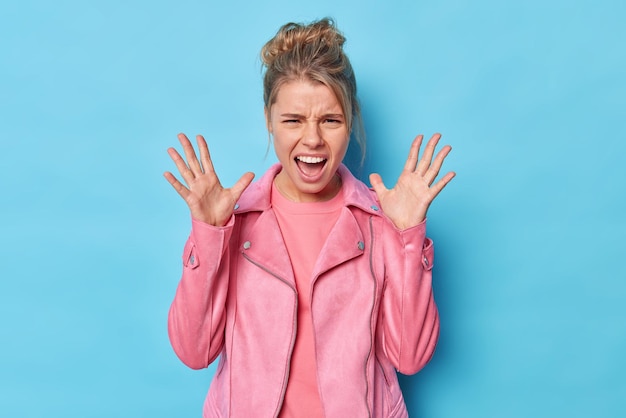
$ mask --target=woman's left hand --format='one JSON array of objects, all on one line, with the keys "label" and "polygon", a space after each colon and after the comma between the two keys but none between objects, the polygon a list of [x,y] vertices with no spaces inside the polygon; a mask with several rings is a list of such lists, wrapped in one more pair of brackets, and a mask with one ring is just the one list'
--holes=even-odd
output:
[{"label": "woman's left hand", "polygon": [[419,160],[419,152],[424,135],[418,135],[413,142],[405,165],[396,185],[391,189],[386,188],[380,175],[376,173],[370,174],[370,182],[380,202],[382,210],[398,229],[403,230],[417,225],[425,219],[428,208],[434,199],[451,180],[455,176],[455,172],[449,172],[433,184],[451,147],[447,145],[441,149],[433,160],[434,151],[441,136],[440,134],[434,134],[427,143],[423,156]]}]

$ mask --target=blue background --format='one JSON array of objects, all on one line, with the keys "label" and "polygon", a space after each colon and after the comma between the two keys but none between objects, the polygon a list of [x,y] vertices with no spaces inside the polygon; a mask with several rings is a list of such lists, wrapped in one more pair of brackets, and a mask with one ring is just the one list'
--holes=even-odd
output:
[{"label": "blue background", "polygon": [[429,233],[436,241],[435,289],[442,320],[441,340],[433,360],[421,373],[401,380],[412,417],[617,417],[626,414],[626,276],[624,242],[626,235],[625,165],[626,139],[626,3],[620,0],[528,1],[290,1],[64,1],[20,0],[0,3],[0,110],[1,169],[0,269],[0,415],[8,417],[198,417],[213,371],[190,371],[175,357],[166,335],[167,311],[181,272],[180,254],[190,226],[187,208],[162,177],[162,171],[175,169],[165,153],[179,132],[206,134],[222,182],[229,186],[247,169],[260,175],[275,159],[264,127],[259,50],[283,23],[333,16],[348,39],[346,47],[357,73],[369,144],[363,177],[376,170],[390,186],[401,170],[411,139],[418,133],[441,132],[454,149],[445,166],[458,174],[429,211]]}]

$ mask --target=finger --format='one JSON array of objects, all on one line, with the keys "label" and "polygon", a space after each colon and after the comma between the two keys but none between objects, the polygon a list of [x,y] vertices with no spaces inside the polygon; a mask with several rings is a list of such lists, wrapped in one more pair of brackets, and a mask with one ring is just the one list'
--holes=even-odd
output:
[{"label": "finger", "polygon": [[430,190],[432,194],[431,203],[437,196],[452,179],[456,176],[456,172],[449,172],[433,185]]},{"label": "finger", "polygon": [[211,173],[215,173],[207,143],[205,139],[202,135],[197,135],[196,138],[200,155],[201,163],[205,173],[209,172]]},{"label": "finger", "polygon": [[189,191],[173,174],[169,172],[164,172],[164,176],[166,179],[173,187],[182,198],[186,201],[187,197],[188,196],[190,192]]},{"label": "finger", "polygon": [[174,162],[179,172],[187,184],[190,185],[192,181],[193,181],[195,177],[193,173],[177,151],[173,148],[168,148],[167,151],[170,157]]},{"label": "finger", "polygon": [[418,163],[415,171],[419,173],[420,175],[424,175],[427,170],[430,167],[435,148],[441,136],[439,133],[435,133],[430,139],[427,144],[425,148],[424,153]]},{"label": "finger", "polygon": [[235,201],[239,200],[240,197],[243,192],[250,184],[254,178],[255,174],[251,172],[247,172],[235,183],[231,189],[233,196]]},{"label": "finger", "polygon": [[195,152],[192,145],[187,136],[182,133],[178,134],[178,138],[183,148],[186,160],[189,167],[195,176],[201,174],[202,174],[202,169],[198,160]]},{"label": "finger", "polygon": [[437,154],[433,162],[427,171],[424,175],[424,178],[427,182],[429,186],[431,185],[437,176],[442,166],[445,159],[451,150],[451,146],[447,145],[441,149]]},{"label": "finger", "polygon": [[410,148],[409,155],[405,164],[404,169],[406,171],[413,172],[416,168],[419,156],[419,152],[423,138],[423,135],[419,134],[413,141]]},{"label": "finger", "polygon": [[377,173],[372,173],[369,177],[370,183],[375,192],[379,198],[380,201],[382,196],[388,189],[385,186],[380,175]]}]

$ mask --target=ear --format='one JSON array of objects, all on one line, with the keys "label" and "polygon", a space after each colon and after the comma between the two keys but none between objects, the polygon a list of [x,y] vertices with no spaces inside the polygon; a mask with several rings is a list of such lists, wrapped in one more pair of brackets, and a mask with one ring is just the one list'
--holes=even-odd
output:
[{"label": "ear", "polygon": [[270,110],[266,107],[264,107],[264,112],[266,123],[266,127],[269,133],[272,134],[273,134],[271,124],[271,117]]}]

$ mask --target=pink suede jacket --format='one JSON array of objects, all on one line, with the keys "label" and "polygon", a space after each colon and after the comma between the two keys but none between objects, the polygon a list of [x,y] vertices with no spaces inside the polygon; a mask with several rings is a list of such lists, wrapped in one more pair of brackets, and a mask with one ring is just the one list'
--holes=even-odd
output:
[{"label": "pink suede jacket", "polygon": [[[319,391],[326,417],[407,417],[407,412],[395,371],[407,374],[416,373],[431,359],[439,333],[439,321],[431,285],[433,243],[425,237],[425,223],[400,232],[381,212],[374,193],[341,165],[345,207],[328,237],[314,269],[311,312],[314,328]],[[184,363],[194,369],[205,368],[220,355],[219,364],[204,405],[204,417],[274,417],[279,414],[289,376],[290,358],[296,334],[297,293],[291,265],[270,200],[271,183],[281,167],[276,164],[257,182],[248,187],[236,206],[235,214],[225,227],[214,227],[195,220],[183,254],[183,274],[169,313],[169,336],[175,352]]]}]

